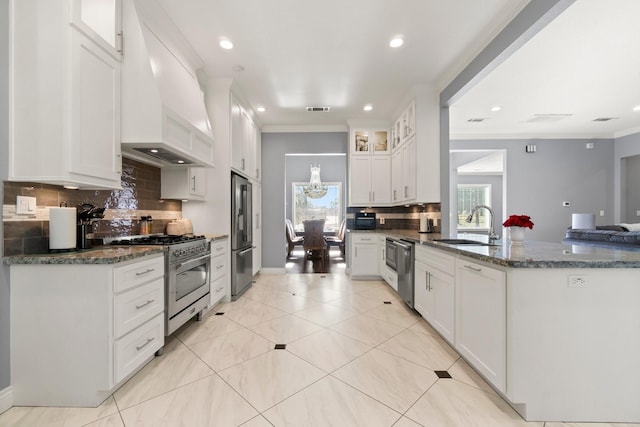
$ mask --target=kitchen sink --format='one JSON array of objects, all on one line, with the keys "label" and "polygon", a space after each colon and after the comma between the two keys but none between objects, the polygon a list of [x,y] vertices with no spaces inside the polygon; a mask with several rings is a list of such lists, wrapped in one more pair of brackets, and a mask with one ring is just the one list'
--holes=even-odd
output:
[{"label": "kitchen sink", "polygon": [[495,246],[495,244],[482,242],[468,239],[434,239],[434,243],[435,242],[452,245],[468,245],[489,246]]}]

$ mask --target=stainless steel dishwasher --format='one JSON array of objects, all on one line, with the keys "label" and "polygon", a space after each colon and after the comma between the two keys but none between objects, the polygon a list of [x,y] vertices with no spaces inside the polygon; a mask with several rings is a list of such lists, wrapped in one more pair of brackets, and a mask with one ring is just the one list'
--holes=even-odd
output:
[{"label": "stainless steel dishwasher", "polygon": [[408,241],[392,239],[387,238],[387,257],[390,254],[389,247],[393,246],[391,253],[395,253],[395,266],[390,265],[389,258],[386,263],[397,272],[398,288],[398,292],[403,301],[411,308],[414,309],[414,243]]}]

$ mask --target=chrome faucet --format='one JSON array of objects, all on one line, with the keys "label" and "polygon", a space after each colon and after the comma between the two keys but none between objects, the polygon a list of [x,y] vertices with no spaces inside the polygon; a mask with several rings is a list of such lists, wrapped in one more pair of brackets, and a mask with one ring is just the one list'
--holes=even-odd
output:
[{"label": "chrome faucet", "polygon": [[471,223],[473,219],[474,214],[476,213],[478,209],[483,208],[488,210],[490,214],[490,227],[488,235],[489,239],[489,242],[499,239],[499,236],[495,233],[494,228],[493,217],[494,217],[492,209],[488,206],[484,205],[477,205],[473,209],[466,219],[466,223]]}]

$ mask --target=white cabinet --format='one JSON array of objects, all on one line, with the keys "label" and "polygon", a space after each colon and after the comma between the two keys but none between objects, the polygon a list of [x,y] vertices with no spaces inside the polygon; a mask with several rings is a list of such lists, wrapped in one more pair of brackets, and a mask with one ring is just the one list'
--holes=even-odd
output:
[{"label": "white cabinet", "polygon": [[103,49],[116,59],[122,58],[122,32],[121,9],[121,0],[72,0],[72,24]]},{"label": "white cabinet", "polygon": [[388,138],[389,132],[387,129],[381,129],[374,128],[370,129],[352,129],[350,132],[350,153],[353,155],[381,155],[390,154],[391,150]]},{"label": "white cabinet", "polygon": [[360,277],[364,278],[373,276],[377,277],[380,275],[379,268],[378,242],[377,237],[374,233],[358,233],[350,232],[350,245],[351,273],[352,277]]},{"label": "white cabinet", "polygon": [[155,352],[164,345],[164,257],[160,253],[139,259],[115,264],[24,264],[11,266],[12,354],[11,374],[14,404],[18,406],[97,406],[154,356]]},{"label": "white cabinet", "polygon": [[253,244],[254,248],[252,252],[253,256],[253,275],[258,274],[261,268],[262,258],[262,224],[261,220],[262,216],[261,206],[262,208],[261,191],[261,187],[260,183],[253,183],[252,194],[252,206],[253,220],[252,224],[253,230]]},{"label": "white cabinet", "polygon": [[455,293],[456,306],[455,327],[455,348],[462,355],[489,381],[501,392],[506,392],[506,338],[507,334],[506,321],[506,276],[503,272],[472,261],[464,257],[456,258]]},{"label": "white cabinet", "polygon": [[[60,7],[60,3],[29,0],[11,1],[10,70],[10,107],[9,180],[42,182],[52,184],[79,186],[83,188],[106,188],[119,189],[121,173],[120,132],[120,78],[121,72],[120,55],[109,51],[85,34],[91,29],[88,25],[70,27],[77,15],[92,9],[87,2],[78,3],[74,1],[66,7]],[[114,14],[101,16],[111,27],[119,27],[119,3],[113,3]]]},{"label": "white cabinet", "polygon": [[227,245],[228,239],[224,239],[211,242],[211,263],[210,286],[210,303],[205,309],[206,312],[223,300],[229,294],[229,275],[227,274],[228,264],[228,252]]},{"label": "white cabinet", "polygon": [[438,250],[416,245],[415,252],[415,292],[414,299],[415,309],[448,341],[453,344],[455,329],[455,298],[454,257]]},{"label": "white cabinet", "polygon": [[262,151],[258,148],[260,141],[259,130],[251,118],[248,110],[244,108],[236,96],[232,92],[230,105],[231,125],[231,155],[232,153],[231,165],[233,169],[247,177],[259,181],[261,178],[261,162],[259,157]]},{"label": "white cabinet", "polygon": [[191,200],[200,201],[205,200],[206,190],[206,168],[199,167],[179,168],[170,168],[166,167],[161,169],[161,198],[166,199]]},{"label": "white cabinet", "polygon": [[437,95],[433,89],[428,87],[414,87],[415,98],[402,112],[399,118],[395,121],[392,164],[392,204],[419,203],[431,203],[440,201],[440,152],[439,129],[439,109]]},{"label": "white cabinet", "polygon": [[349,206],[368,206],[387,205],[391,200],[391,165],[389,156],[362,156],[357,155],[350,156],[349,171]]}]

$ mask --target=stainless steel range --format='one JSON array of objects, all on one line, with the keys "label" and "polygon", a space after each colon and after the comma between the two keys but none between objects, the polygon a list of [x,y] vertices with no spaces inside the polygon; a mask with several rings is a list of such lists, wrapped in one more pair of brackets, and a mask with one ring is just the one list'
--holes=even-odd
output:
[{"label": "stainless steel range", "polygon": [[111,245],[161,245],[165,247],[165,335],[168,336],[194,316],[200,316],[202,311],[209,303],[209,286],[211,256],[210,243],[202,236],[178,236],[152,235],[141,237],[125,238],[111,241]]}]

